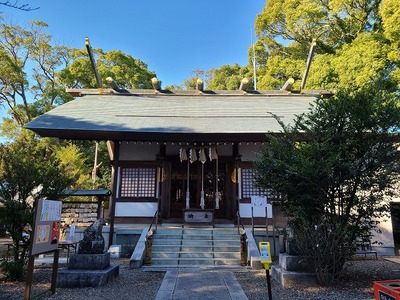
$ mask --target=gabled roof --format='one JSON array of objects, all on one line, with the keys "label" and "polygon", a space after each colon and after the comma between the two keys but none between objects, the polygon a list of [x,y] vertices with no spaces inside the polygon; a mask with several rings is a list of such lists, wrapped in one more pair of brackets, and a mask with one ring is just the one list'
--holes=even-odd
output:
[{"label": "gabled roof", "polygon": [[285,91],[246,93],[241,91],[218,93],[214,92],[206,93],[190,92],[172,93],[159,93],[138,91],[127,94],[116,94],[109,92],[100,93],[91,91],[80,97],[56,108],[29,123],[24,127],[34,131],[42,136],[66,139],[137,141],[194,141],[198,140],[211,141],[249,141],[264,140],[266,132],[281,132],[280,126],[273,116],[277,116],[286,124],[292,123],[295,116],[307,111],[319,93],[297,94],[289,94]]}]

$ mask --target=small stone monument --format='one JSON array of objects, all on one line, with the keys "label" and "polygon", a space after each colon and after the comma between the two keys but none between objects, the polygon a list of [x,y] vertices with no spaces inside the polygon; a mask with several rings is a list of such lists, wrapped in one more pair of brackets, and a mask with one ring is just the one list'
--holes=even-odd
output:
[{"label": "small stone monument", "polygon": [[106,285],[108,281],[119,275],[119,265],[110,265],[110,253],[104,253],[104,249],[105,243],[102,234],[102,228],[105,222],[101,219],[98,219],[84,231],[84,235],[83,240],[79,241],[77,254],[72,254],[69,259],[68,269],[62,269],[58,270],[57,287],[94,287]]}]

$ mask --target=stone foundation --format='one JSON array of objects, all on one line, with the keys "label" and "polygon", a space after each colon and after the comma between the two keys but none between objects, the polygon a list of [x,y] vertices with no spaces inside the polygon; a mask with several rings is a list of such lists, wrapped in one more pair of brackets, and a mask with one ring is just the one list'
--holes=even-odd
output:
[{"label": "stone foundation", "polygon": [[110,253],[106,253],[102,254],[70,254],[68,269],[94,270],[104,269],[109,267],[110,265]]},{"label": "stone foundation", "polygon": [[119,275],[119,265],[110,265],[110,253],[105,253],[103,254],[74,254],[70,256],[68,268],[58,270],[57,283],[57,287],[69,288],[96,287],[106,285],[111,280]]},{"label": "stone foundation", "polygon": [[317,277],[313,271],[312,264],[313,263],[301,256],[289,255],[285,253],[281,253],[279,256],[279,266],[273,265],[271,269],[271,276],[277,281],[284,287],[305,287],[314,286],[318,284]]}]

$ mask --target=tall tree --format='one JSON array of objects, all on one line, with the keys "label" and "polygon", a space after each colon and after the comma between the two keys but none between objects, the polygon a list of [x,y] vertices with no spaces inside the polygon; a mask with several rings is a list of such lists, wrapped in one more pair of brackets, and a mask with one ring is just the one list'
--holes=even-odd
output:
[{"label": "tall tree", "polygon": [[[10,24],[1,24],[0,37],[0,109],[6,109],[10,117],[3,118],[3,122],[0,126],[1,132],[11,141],[19,139],[20,135],[26,136],[21,130],[22,126],[37,116],[46,112],[56,106],[74,99],[65,92],[65,88],[96,88],[96,82],[87,51],[54,44],[52,36],[46,34],[47,24],[39,21],[31,21],[26,28]],[[151,78],[156,76],[154,72],[149,71],[145,63],[127,54],[114,50],[106,53],[101,49],[94,49],[98,69],[103,82],[106,82],[105,78],[112,77],[121,88],[151,88]],[[84,155],[87,166],[92,170],[95,147],[92,143],[74,143]],[[100,143],[101,158],[104,166],[108,166],[107,155],[107,150],[104,143]],[[109,178],[109,170],[100,167],[99,178]],[[47,141],[50,152],[63,151]],[[79,164],[79,153],[73,152],[76,156],[75,165]],[[81,181],[80,188],[92,186]],[[87,172],[83,171],[82,179],[87,177]],[[107,182],[102,182],[103,188],[108,186]],[[70,151],[78,149],[70,146]]]},{"label": "tall tree", "polygon": [[207,89],[222,90],[235,90],[239,88],[241,80],[244,78],[251,80],[249,86],[253,85],[252,80],[253,77],[251,71],[247,66],[243,67],[237,64],[232,65],[224,65],[219,68],[213,68],[206,72],[208,77],[207,84]]},{"label": "tall tree", "polygon": [[[268,62],[267,72],[260,77],[261,88],[274,88],[284,83],[287,78],[292,77],[298,80],[302,77],[311,42],[316,39],[315,51],[317,54],[311,66],[309,78],[307,84],[307,89],[335,88],[339,86],[356,89],[368,84],[371,79],[380,76],[387,76],[391,77],[398,73],[399,65],[398,59],[394,53],[398,50],[399,36],[396,32],[398,15],[400,2],[390,0],[346,0],[342,1],[328,0],[269,0],[264,9],[258,16],[255,24],[257,35],[266,47],[268,52]],[[295,85],[299,87],[300,81]]]},{"label": "tall tree", "polygon": [[[73,181],[60,165],[56,157],[38,144],[33,143],[27,139],[20,139],[20,140],[6,146],[0,144],[0,202],[4,206],[0,212],[1,223],[5,224],[13,239],[12,258],[9,260],[2,261],[0,265],[9,280],[23,280],[26,269],[27,257],[27,251],[30,241],[30,237],[23,235],[24,226],[33,222],[33,209],[35,200],[41,197],[47,197],[50,199],[58,199],[61,194],[62,190],[71,185]],[[30,137],[35,139],[31,133]]]},{"label": "tall tree", "polygon": [[52,44],[52,40],[50,35],[44,33],[44,29],[47,29],[47,24],[39,21],[31,21],[28,29],[10,24],[1,24],[0,35],[0,106],[8,109],[12,118],[19,127],[28,122],[38,115],[51,108],[54,104],[58,104],[71,99],[63,90],[61,86],[57,84],[56,77],[56,72],[68,63],[68,49],[62,46],[57,46]]},{"label": "tall tree", "polygon": [[257,164],[257,182],[262,189],[271,189],[285,196],[282,204],[285,212],[289,218],[300,253],[310,257],[321,283],[328,284],[337,276],[345,261],[353,255],[355,248],[353,248],[356,237],[369,233],[374,227],[374,220],[388,213],[388,199],[395,183],[395,175],[399,170],[399,149],[393,132],[400,131],[400,100],[398,94],[386,91],[387,81],[383,86],[374,84],[357,92],[345,90],[340,91],[331,99],[318,99],[309,113],[298,116],[295,125],[291,128],[283,125],[283,134],[278,137],[271,137],[271,144],[263,151]]},{"label": "tall tree", "polygon": [[[117,50],[113,50],[106,53],[101,49],[92,49],[96,59],[96,64],[102,83],[105,84],[107,77],[111,77],[118,84],[120,88],[127,89],[133,89],[137,88],[141,89],[152,88],[151,79],[157,75],[148,69],[147,65],[139,59],[134,58],[130,55]],[[97,88],[96,81],[86,49],[73,49],[72,57],[73,61],[65,68],[58,73],[59,82],[64,86],[70,88]]]}]

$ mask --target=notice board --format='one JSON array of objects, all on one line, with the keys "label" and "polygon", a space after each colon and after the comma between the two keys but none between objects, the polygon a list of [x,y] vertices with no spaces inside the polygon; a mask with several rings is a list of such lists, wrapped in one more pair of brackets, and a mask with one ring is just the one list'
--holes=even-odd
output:
[{"label": "notice board", "polygon": [[35,214],[35,218],[33,232],[32,242],[31,255],[35,255],[51,251],[57,250],[60,234],[60,227],[62,207],[62,201],[54,200],[49,200],[39,199],[37,203]]}]

